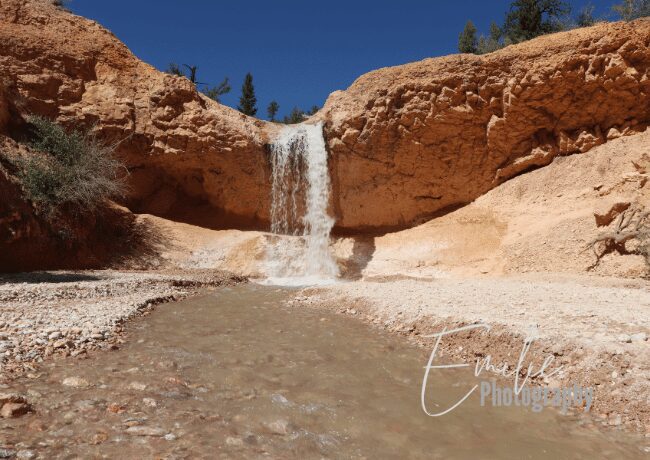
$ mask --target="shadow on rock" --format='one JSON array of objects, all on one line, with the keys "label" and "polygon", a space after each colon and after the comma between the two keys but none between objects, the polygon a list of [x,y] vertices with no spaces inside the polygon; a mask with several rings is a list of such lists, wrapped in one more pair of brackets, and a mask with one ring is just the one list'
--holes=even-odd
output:
[{"label": "shadow on rock", "polygon": [[341,266],[342,278],[349,280],[357,280],[361,278],[363,271],[372,259],[376,248],[375,243],[375,239],[372,235],[367,237],[353,237],[353,243],[350,257],[339,262]]}]

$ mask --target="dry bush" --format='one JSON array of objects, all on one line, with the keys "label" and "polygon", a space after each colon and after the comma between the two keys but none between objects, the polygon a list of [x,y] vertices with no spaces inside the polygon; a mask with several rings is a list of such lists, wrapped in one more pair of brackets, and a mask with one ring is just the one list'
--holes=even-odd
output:
[{"label": "dry bush", "polygon": [[615,222],[613,231],[609,231],[601,234],[587,245],[585,249],[591,249],[596,257],[596,262],[589,268],[591,269],[596,267],[604,255],[614,252],[624,255],[633,254],[643,255],[650,271],[650,212],[639,206],[634,206],[619,214]]},{"label": "dry bush", "polygon": [[77,131],[68,132],[52,121],[42,117],[34,117],[29,120],[31,133],[30,147],[41,153],[19,160],[19,177],[29,199],[40,207],[45,215],[54,215],[61,206],[69,205],[77,209],[92,212],[107,199],[123,196],[125,192],[124,167],[113,155],[114,147],[103,144],[90,134]]}]

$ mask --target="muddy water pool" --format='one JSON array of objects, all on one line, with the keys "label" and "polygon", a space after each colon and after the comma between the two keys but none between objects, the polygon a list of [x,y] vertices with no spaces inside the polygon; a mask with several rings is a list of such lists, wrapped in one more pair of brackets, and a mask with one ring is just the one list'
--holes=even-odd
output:
[{"label": "muddy water pool", "polygon": [[[443,417],[428,417],[421,408],[420,395],[426,352],[356,320],[333,314],[284,306],[284,301],[293,294],[290,290],[252,284],[215,290],[199,297],[158,307],[149,317],[131,323],[127,341],[121,350],[96,354],[85,360],[65,359],[47,363],[34,375],[17,380],[10,389],[27,394],[36,412],[14,419],[0,419],[0,440],[24,458],[109,458],[113,459],[180,458],[418,458],[427,459],[520,458],[524,459],[605,458],[645,458],[637,438],[620,433],[596,431],[585,419],[549,411],[534,413],[524,408],[482,408],[474,395],[457,409]],[[472,385],[471,371],[433,370],[427,387],[427,403],[432,409],[452,406]]]}]

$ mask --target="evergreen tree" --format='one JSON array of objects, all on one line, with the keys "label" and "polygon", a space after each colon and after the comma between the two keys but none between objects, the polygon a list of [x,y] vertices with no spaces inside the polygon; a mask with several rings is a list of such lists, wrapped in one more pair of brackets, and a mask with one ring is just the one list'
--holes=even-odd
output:
[{"label": "evergreen tree", "polygon": [[481,35],[478,41],[477,54],[485,54],[493,52],[504,47],[505,45],[504,41],[502,38],[503,33],[501,28],[494,22],[492,22],[490,28],[490,33],[488,37]]},{"label": "evergreen tree", "polygon": [[494,42],[499,42],[503,34],[503,32],[501,28],[493,21],[492,20],[490,27],[490,39],[496,41]]},{"label": "evergreen tree", "polygon": [[628,21],[647,16],[650,16],[650,0],[624,0],[623,2],[612,7],[612,8],[623,20]]},{"label": "evergreen tree", "polygon": [[214,87],[210,88],[206,88],[202,91],[206,96],[212,99],[217,102],[220,102],[220,97],[224,94],[228,94],[231,90],[231,86],[230,86],[228,77],[225,77],[223,81],[218,85]]},{"label": "evergreen tree", "polygon": [[458,47],[459,52],[464,53],[477,53],[477,38],[476,34],[477,30],[471,20],[468,20],[463,30],[459,36]]},{"label": "evergreen tree", "polygon": [[240,98],[240,103],[238,107],[238,110],[246,115],[255,116],[257,112],[256,103],[257,102],[254,89],[253,82],[253,78],[251,73],[247,73],[245,77],[244,82],[242,86],[242,94]]},{"label": "evergreen tree", "polygon": [[510,5],[510,10],[507,14],[504,26],[504,34],[514,43],[529,40],[538,36],[558,31],[562,29],[561,18],[570,12],[570,7],[565,1],[559,0],[516,0]]},{"label": "evergreen tree", "polygon": [[588,27],[594,25],[596,21],[595,20],[593,15],[594,9],[593,5],[590,4],[583,7],[576,18],[576,25],[579,27]]},{"label": "evergreen tree", "polygon": [[275,117],[279,109],[279,104],[274,100],[273,99],[268,106],[267,110],[268,118],[269,116],[270,121],[274,122],[275,121]]},{"label": "evergreen tree", "polygon": [[576,25],[579,27],[587,27],[592,26],[596,23],[596,19],[594,19],[594,5],[587,5],[581,9],[576,18]]},{"label": "evergreen tree", "polygon": [[304,121],[306,115],[305,112],[297,107],[294,107],[290,113],[289,115],[284,117],[282,122],[285,124],[295,124]]}]

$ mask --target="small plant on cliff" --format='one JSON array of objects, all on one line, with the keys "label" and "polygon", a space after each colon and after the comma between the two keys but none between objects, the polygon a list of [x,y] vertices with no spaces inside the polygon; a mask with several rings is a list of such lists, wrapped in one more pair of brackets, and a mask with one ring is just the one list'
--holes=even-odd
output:
[{"label": "small plant on cliff", "polygon": [[245,77],[244,82],[242,86],[242,93],[240,99],[240,103],[238,107],[238,110],[246,115],[255,116],[257,112],[256,104],[257,100],[255,94],[253,82],[253,78],[251,73],[247,73]]},{"label": "small plant on cliff", "polygon": [[228,77],[226,77],[220,84],[214,87],[210,88],[211,87],[206,87],[203,91],[204,94],[211,99],[217,102],[220,102],[220,97],[225,94],[229,93],[231,90],[231,86],[230,86]]},{"label": "small plant on cliff", "polygon": [[40,117],[33,117],[29,120],[31,135],[30,146],[39,153],[20,161],[20,177],[25,191],[31,201],[37,204],[46,215],[54,215],[62,205],[71,205],[80,210],[94,211],[106,199],[124,195],[125,183],[121,175],[124,166],[113,156],[114,146],[108,146],[102,143],[91,134],[78,131],[67,131],[51,120]]},{"label": "small plant on cliff", "polygon": [[229,93],[231,91],[231,87],[229,83],[229,78],[225,77],[223,81],[219,84],[217,86],[211,87],[206,83],[197,82],[197,76],[198,66],[192,66],[185,64],[182,65],[187,68],[190,74],[185,73],[177,63],[170,63],[166,71],[168,74],[187,78],[198,87],[199,86],[204,86],[201,92],[210,98],[217,102],[220,102],[220,97],[225,94]]},{"label": "small plant on cliff", "polygon": [[63,9],[67,11],[69,9],[67,8],[70,2],[70,0],[52,0],[52,4],[57,7]]},{"label": "small plant on cliff", "polygon": [[168,67],[165,72],[168,74],[183,77],[186,75],[184,73],[178,64],[174,63],[170,63]]},{"label": "small plant on cliff", "polygon": [[650,16],[650,0],[625,0],[621,3],[613,6],[613,10],[625,21],[629,21],[643,17]]},{"label": "small plant on cliff", "polygon": [[472,21],[468,20],[463,30],[459,36],[458,47],[459,53],[477,53],[478,42],[476,32],[477,34],[477,30]]}]

